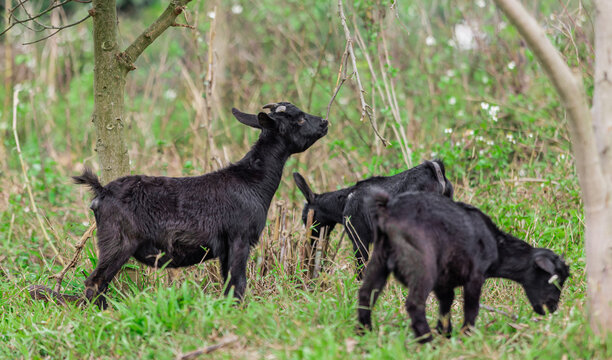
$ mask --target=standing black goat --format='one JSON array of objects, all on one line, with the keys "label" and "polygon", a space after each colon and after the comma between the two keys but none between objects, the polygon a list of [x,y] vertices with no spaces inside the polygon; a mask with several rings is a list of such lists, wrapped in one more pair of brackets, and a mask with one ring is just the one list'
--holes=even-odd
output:
[{"label": "standing black goat", "polygon": [[353,245],[357,262],[358,279],[362,278],[364,265],[368,260],[368,250],[373,238],[373,226],[369,216],[369,211],[364,208],[364,199],[369,193],[372,187],[381,187],[393,195],[408,191],[427,191],[439,193],[452,199],[453,193],[452,185],[445,175],[444,165],[441,160],[433,160],[424,162],[417,166],[395,175],[386,177],[379,176],[361,180],[354,185],[340,190],[317,194],[312,191],[302,176],[298,173],[293,173],[294,180],[306,199],[302,214],[302,218],[305,225],[307,224],[307,215],[310,209],[314,210],[312,234],[313,238],[318,238],[323,228],[327,237],[337,223],[342,223]]},{"label": "standing black goat", "polygon": [[533,247],[521,240],[500,230],[489,217],[475,207],[431,193],[403,193],[390,200],[389,193],[377,188],[367,200],[377,227],[372,258],[368,265],[363,283],[359,291],[359,302],[358,317],[362,327],[371,328],[371,311],[391,272],[404,285],[410,289],[405,305],[412,321],[412,329],[421,342],[431,341],[430,329],[425,318],[425,305],[428,294],[433,290],[440,303],[440,317],[437,326],[439,332],[449,336],[452,329],[449,314],[454,297],[454,288],[462,285],[464,290],[464,329],[473,326],[479,310],[479,300],[485,279],[498,276],[521,283],[535,312],[544,316],[544,304],[552,313],[557,309],[562,287],[569,274],[569,268],[560,257],[549,249]]},{"label": "standing black goat", "polygon": [[246,264],[251,247],[256,244],[265,225],[269,205],[280,182],[284,165],[290,155],[304,151],[327,133],[328,122],[322,118],[305,113],[287,101],[264,106],[271,113],[247,114],[232,108],[232,113],[241,123],[262,130],[259,139],[243,159],[218,171],[195,177],[152,177],[140,175],[122,177],[102,187],[95,175],[88,169],[80,176],[73,177],[76,183],[89,185],[96,195],[91,204],[98,228],[99,263],[85,282],[86,288],[85,295],[88,300],[98,298],[97,303],[102,307],[107,306],[103,294],[109,283],[125,262],[132,256],[150,266],[184,267],[214,258],[220,258],[221,271],[227,286],[226,293],[233,287],[235,298],[242,299],[246,285]]}]

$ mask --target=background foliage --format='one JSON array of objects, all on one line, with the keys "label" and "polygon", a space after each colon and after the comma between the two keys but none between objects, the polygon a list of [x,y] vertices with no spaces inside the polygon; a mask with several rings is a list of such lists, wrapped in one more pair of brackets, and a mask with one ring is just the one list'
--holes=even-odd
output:
[{"label": "background foliage", "polygon": [[[42,36],[17,27],[3,38],[2,58],[10,46],[14,65],[10,79],[21,88],[16,127],[35,199],[50,238],[46,241],[26,192],[13,133],[9,87],[0,88],[0,98],[5,99],[0,116],[0,324],[0,356],[30,358],[115,358],[124,357],[169,358],[236,334],[240,340],[212,355],[221,358],[398,358],[413,355],[423,358],[610,358],[610,340],[594,337],[586,320],[582,210],[563,110],[553,88],[514,29],[488,1],[414,1],[397,3],[366,0],[345,5],[367,101],[374,108],[376,125],[391,145],[383,147],[367,120],[360,122],[358,90],[352,78],[344,83],[330,112],[330,134],[306,152],[290,159],[269,215],[269,223],[250,263],[246,304],[235,306],[222,296],[216,261],[176,271],[146,269],[132,262],[110,289],[112,309],[101,313],[95,308],[60,307],[28,300],[27,285],[38,283],[54,284],[48,276],[59,271],[74,253],[74,244],[90,224],[89,194],[70,183],[69,176],[78,173],[85,163],[96,168],[95,136],[91,125],[93,68],[91,21],[67,30],[44,42],[26,46],[19,45]],[[431,157],[443,158],[458,199],[483,208],[504,229],[537,246],[545,246],[565,255],[573,274],[563,294],[561,308],[552,316],[536,317],[518,285],[502,280],[488,281],[482,301],[494,311],[481,310],[475,333],[468,337],[455,333],[452,340],[438,339],[426,346],[415,345],[403,307],[404,290],[392,281],[374,311],[375,331],[362,337],[355,336],[357,288],[347,243],[336,229],[331,246],[339,253],[316,280],[307,279],[299,255],[305,239],[300,217],[302,199],[289,174],[299,170],[319,192],[346,186],[367,176],[394,174]],[[231,118],[230,107],[255,112],[266,102],[289,100],[312,114],[324,114],[336,84],[345,42],[334,1],[255,1],[207,2],[194,0],[182,20],[196,29],[170,28],[136,63],[138,69],[130,74],[126,96],[129,150],[134,173],[176,176],[194,175],[217,169],[239,159],[258,135]],[[569,63],[583,73],[589,95],[592,91],[592,8],[589,2],[543,0],[526,3]],[[121,1],[120,35],[126,45],[167,6],[162,0]],[[69,274],[64,292],[82,292],[84,278],[96,263],[95,247],[90,241],[75,271]],[[84,15],[89,5],[75,4],[58,15],[62,22]],[[456,325],[462,320],[460,296],[452,311]],[[428,314],[433,324],[438,305],[431,299]],[[209,40],[213,16],[216,22],[214,41]],[[208,72],[208,51],[213,53],[212,73]]]}]

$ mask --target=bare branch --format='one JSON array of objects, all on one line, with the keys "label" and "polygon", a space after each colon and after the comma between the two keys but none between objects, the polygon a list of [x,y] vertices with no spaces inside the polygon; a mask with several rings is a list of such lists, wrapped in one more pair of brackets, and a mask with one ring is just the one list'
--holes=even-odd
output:
[{"label": "bare branch", "polygon": [[[78,21],[77,22],[62,26],[55,26],[43,24],[36,20],[53,10],[73,1],[81,3],[88,3],[92,0],[67,0],[57,3],[52,2],[49,7],[37,14],[33,15],[30,14],[24,4],[29,0],[24,0],[19,2],[16,6],[9,10],[10,15],[9,18],[10,25],[0,32],[0,37],[17,25],[21,25],[34,32],[38,32],[46,30],[57,30],[49,35],[37,40],[22,44],[25,45],[31,44],[45,40],[62,30],[79,24],[89,18],[89,15]],[[18,19],[14,14],[20,6],[27,16],[25,19]],[[40,26],[40,29],[35,29],[27,25],[27,23],[33,23]]]},{"label": "bare branch", "polygon": [[55,28],[53,28],[57,30],[47,36],[44,37],[30,42],[23,43],[22,45],[28,45],[43,41],[51,37],[59,32],[64,29],[75,26],[83,22],[92,16],[88,14],[87,16],[86,16],[82,19],[74,23],[69,24],[61,27]]},{"label": "bare branch", "polygon": [[133,64],[146,48],[170,26],[174,26],[176,17],[183,12],[185,5],[192,0],[172,0],[164,12],[159,16],[157,20],[138,36],[126,49],[120,56],[122,60],[123,60],[128,71],[136,68]]},{"label": "bare branch", "polygon": [[358,85],[361,108],[361,114],[360,121],[363,121],[364,117],[367,116],[376,135],[382,142],[384,146],[387,146],[387,140],[380,135],[376,127],[373,117],[373,112],[371,106],[367,104],[364,97],[365,91],[363,88],[359,75],[356,62],[353,45],[353,41],[349,30],[347,24],[346,18],[343,9],[342,0],[338,0],[338,4],[339,14],[344,31],[347,42],[347,46],[348,54],[351,60],[356,80]]}]

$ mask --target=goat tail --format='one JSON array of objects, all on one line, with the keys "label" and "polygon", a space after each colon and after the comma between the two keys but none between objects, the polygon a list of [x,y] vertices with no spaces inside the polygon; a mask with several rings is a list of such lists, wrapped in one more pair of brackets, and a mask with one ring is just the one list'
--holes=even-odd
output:
[{"label": "goat tail", "polygon": [[369,195],[366,199],[367,204],[375,224],[376,224],[376,221],[382,218],[386,218],[387,212],[387,206],[390,199],[388,192],[381,188],[373,187]]},{"label": "goat tail", "polygon": [[82,175],[78,176],[74,176],[72,177],[75,184],[88,185],[94,193],[98,196],[104,193],[104,188],[99,181],[98,177],[95,175],[91,169],[86,167],[84,170]]}]

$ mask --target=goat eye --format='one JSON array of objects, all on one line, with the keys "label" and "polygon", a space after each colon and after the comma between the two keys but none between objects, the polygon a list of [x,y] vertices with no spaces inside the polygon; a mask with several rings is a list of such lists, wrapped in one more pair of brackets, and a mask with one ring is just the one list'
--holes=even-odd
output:
[{"label": "goat eye", "polygon": [[298,122],[298,125],[303,125],[306,121],[307,120],[303,117],[302,117],[298,120],[297,124]]}]

